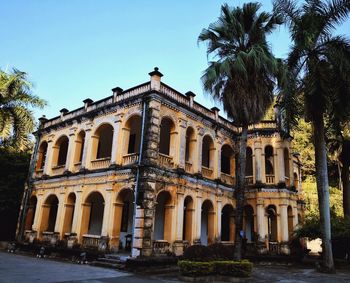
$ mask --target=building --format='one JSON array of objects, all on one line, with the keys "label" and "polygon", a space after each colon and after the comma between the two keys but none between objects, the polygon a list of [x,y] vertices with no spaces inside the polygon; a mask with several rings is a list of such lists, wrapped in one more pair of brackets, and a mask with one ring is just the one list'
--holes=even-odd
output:
[{"label": "building", "polygon": [[[149,256],[172,252],[179,256],[187,246],[198,243],[206,245],[215,242],[234,243],[234,226],[235,200],[233,196],[235,180],[235,140],[239,131],[229,121],[221,117],[217,108],[207,109],[194,101],[195,94],[188,92],[184,95],[161,82],[162,75],[156,67],[150,74],[150,81],[126,90],[116,87],[110,97],[94,102],[90,99],[84,100],[84,107],[71,111],[61,109],[61,115],[49,120],[42,118],[37,135],[37,149],[33,155],[33,175],[28,189],[23,231],[25,240],[31,242],[35,239],[53,245],[59,241],[70,247],[77,245],[81,247],[112,251],[132,250],[132,256]],[[244,210],[244,227],[247,243],[261,253],[289,253],[287,241],[303,214],[301,195],[301,164],[297,154],[292,154],[291,138],[284,138],[275,121],[264,121],[249,128],[248,139],[246,179],[246,202]]]}]

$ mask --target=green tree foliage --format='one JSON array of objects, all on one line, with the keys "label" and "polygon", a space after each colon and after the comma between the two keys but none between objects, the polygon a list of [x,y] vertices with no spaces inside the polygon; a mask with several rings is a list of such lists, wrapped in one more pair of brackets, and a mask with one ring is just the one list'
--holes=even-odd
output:
[{"label": "green tree foliage", "polygon": [[234,256],[236,260],[241,259],[241,252],[242,241],[240,234],[243,223],[243,212],[245,177],[245,169],[248,125],[259,122],[272,103],[275,77],[277,73],[278,64],[276,59],[271,52],[266,36],[272,32],[281,22],[280,18],[265,12],[258,12],[261,7],[259,3],[247,3],[240,7],[232,8],[225,4],[221,7],[221,14],[217,21],[210,24],[208,28],[202,30],[197,41],[207,43],[207,54],[217,60],[209,62],[209,66],[204,72],[202,79],[204,90],[209,93],[222,104],[224,109],[234,125],[242,128],[238,156],[236,195],[236,237]]},{"label": "green tree foliage", "polygon": [[17,152],[12,150],[0,148],[0,221],[1,225],[0,234],[0,240],[13,240],[15,235],[17,221],[24,188],[25,181],[27,177],[30,159],[30,152]]},{"label": "green tree foliage", "polygon": [[30,146],[30,134],[33,132],[35,125],[33,113],[30,107],[37,107],[41,108],[45,106],[47,102],[32,94],[32,86],[27,79],[27,73],[14,69],[10,73],[0,70],[0,147],[12,147],[18,150],[27,150]]}]

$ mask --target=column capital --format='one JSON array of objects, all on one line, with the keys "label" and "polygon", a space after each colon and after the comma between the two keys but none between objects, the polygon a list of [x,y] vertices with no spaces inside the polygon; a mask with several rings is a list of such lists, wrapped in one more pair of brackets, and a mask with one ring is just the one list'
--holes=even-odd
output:
[{"label": "column capital", "polygon": [[181,128],[187,128],[187,120],[183,119],[184,118],[180,118],[178,119],[179,125]]},{"label": "column capital", "polygon": [[71,127],[69,130],[69,136],[74,136],[75,135],[77,131],[77,127]]},{"label": "column capital", "polygon": [[257,199],[257,205],[264,205],[264,199]]}]

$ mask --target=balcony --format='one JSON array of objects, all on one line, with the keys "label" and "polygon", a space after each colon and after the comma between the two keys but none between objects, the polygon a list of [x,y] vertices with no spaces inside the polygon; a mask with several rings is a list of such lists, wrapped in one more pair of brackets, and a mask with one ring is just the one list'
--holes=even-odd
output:
[{"label": "balcony", "polygon": [[58,165],[60,166],[56,166],[52,167],[52,174],[55,175],[62,175],[64,173],[65,169],[65,165]]},{"label": "balcony", "polygon": [[191,163],[187,161],[185,163],[185,171],[189,173],[192,173],[192,163]]},{"label": "balcony", "polygon": [[102,158],[91,161],[91,169],[98,169],[105,168],[109,167],[110,163],[110,157],[106,157],[108,158]]},{"label": "balcony", "polygon": [[270,184],[275,184],[275,176],[273,175],[266,175],[266,184],[272,185]]},{"label": "balcony", "polygon": [[213,178],[213,169],[203,166],[202,167],[202,173],[203,177],[208,178]]},{"label": "balcony", "polygon": [[43,168],[39,169],[37,169],[34,174],[34,178],[41,178],[43,175]]},{"label": "balcony", "polygon": [[137,153],[133,153],[125,155],[123,157],[123,165],[127,165],[136,164],[138,162],[139,158],[139,154]]},{"label": "balcony", "polygon": [[221,181],[229,185],[234,185],[235,181],[235,178],[232,176],[228,174],[221,172]]},{"label": "balcony", "polygon": [[252,185],[253,183],[253,176],[247,176],[245,177],[246,185]]},{"label": "balcony", "polygon": [[160,153],[159,154],[159,163],[160,165],[165,167],[172,168],[174,167],[173,158],[173,157]]}]

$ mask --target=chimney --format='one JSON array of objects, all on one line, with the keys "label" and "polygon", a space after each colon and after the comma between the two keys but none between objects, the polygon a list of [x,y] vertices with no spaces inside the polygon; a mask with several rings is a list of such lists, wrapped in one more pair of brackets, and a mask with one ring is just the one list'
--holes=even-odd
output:
[{"label": "chimney", "polygon": [[196,96],[193,92],[189,91],[184,94],[189,98],[189,103],[190,107],[193,107],[194,97]]},{"label": "chimney", "polygon": [[38,119],[39,121],[39,128],[43,128],[45,123],[46,123],[48,119],[47,119],[45,115],[44,115]]},{"label": "chimney", "polygon": [[112,89],[113,95],[113,99],[114,103],[116,101],[116,97],[122,93],[123,91],[123,89],[119,87],[116,87]]},{"label": "chimney", "polygon": [[150,72],[149,74],[151,77],[151,90],[155,90],[160,91],[161,78],[163,75],[163,74],[159,72],[159,68],[155,66],[154,71]]},{"label": "chimney", "polygon": [[215,116],[215,120],[218,121],[219,115],[219,113],[220,109],[216,107],[212,107],[211,110],[214,112]]},{"label": "chimney", "polygon": [[87,110],[88,106],[90,106],[93,102],[93,100],[89,98],[88,98],[84,100],[83,101],[85,110]]},{"label": "chimney", "polygon": [[65,113],[66,115],[69,111],[67,110],[69,109],[63,108],[60,110],[61,116],[62,121],[63,120]]}]

